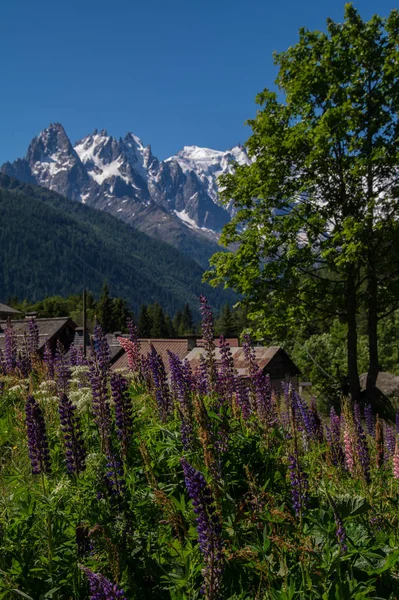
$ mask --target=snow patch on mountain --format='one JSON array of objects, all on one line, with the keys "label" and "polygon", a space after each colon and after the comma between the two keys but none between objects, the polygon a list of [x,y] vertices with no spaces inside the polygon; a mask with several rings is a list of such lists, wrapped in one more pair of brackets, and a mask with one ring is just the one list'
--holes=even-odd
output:
[{"label": "snow patch on mountain", "polygon": [[184,222],[185,224],[194,229],[200,229],[196,223],[194,219],[191,218],[185,210],[181,211],[174,210],[174,212],[178,218]]}]

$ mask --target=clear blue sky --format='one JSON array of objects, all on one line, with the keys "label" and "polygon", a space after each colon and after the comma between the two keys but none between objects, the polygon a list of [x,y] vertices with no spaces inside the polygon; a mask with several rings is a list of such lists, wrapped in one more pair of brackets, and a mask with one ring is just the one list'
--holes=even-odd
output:
[{"label": "clear blue sky", "polygon": [[[154,154],[162,160],[186,144],[225,149],[246,140],[251,131],[243,123],[255,114],[254,96],[265,87],[272,87],[276,73],[272,58],[273,50],[281,51],[296,42],[299,28],[323,29],[328,15],[337,21],[343,18],[344,2],[319,0],[132,0],[3,0],[1,14],[0,57],[1,74],[0,113],[0,163],[25,155],[29,141],[51,122],[62,122],[73,143],[97,127],[117,137],[131,131],[152,147]],[[393,0],[358,0],[353,3],[366,20],[376,12],[385,16],[396,6]]]}]

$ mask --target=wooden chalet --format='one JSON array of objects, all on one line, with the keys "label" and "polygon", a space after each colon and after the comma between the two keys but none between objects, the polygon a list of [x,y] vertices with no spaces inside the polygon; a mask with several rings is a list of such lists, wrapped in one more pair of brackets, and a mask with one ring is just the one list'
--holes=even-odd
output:
[{"label": "wooden chalet", "polygon": [[[260,369],[270,376],[273,386],[278,390],[281,386],[281,382],[291,383],[294,387],[298,388],[298,378],[301,372],[282,347],[276,346],[265,347],[255,346],[253,349],[256,362]],[[243,378],[249,378],[249,373],[243,347],[231,347],[231,351],[233,358],[234,366],[239,376]],[[185,357],[190,363],[192,369],[195,370],[200,367],[200,357],[205,355],[205,351],[203,347],[196,347]],[[219,348],[215,347],[215,358],[217,366],[221,366],[221,356]]]},{"label": "wooden chalet", "polygon": [[[55,350],[58,339],[62,344],[67,351],[74,341],[75,333],[77,326],[75,322],[69,317],[58,317],[56,318],[35,318],[39,333],[39,352],[43,351],[45,345],[48,341],[52,349]],[[24,319],[12,321],[12,325],[16,335],[18,347],[22,347],[26,335],[28,335],[30,318],[28,316]],[[0,350],[4,351],[6,320],[0,320]]]}]

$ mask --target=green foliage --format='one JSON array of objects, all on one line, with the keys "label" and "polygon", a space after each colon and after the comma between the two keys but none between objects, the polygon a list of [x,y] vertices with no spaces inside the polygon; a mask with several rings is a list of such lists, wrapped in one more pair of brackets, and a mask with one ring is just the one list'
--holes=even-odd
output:
[{"label": "green foliage", "polygon": [[[306,328],[298,331],[295,337],[290,340],[280,341],[284,346],[301,372],[301,380],[312,382],[315,391],[325,399],[339,401],[347,379],[347,360],[346,325],[335,320],[325,333],[312,333]],[[398,336],[399,332],[399,310],[379,322],[378,331],[380,365],[381,371],[399,374]],[[358,339],[358,367],[359,373],[366,373],[368,368],[368,337],[360,328],[361,333]]]},{"label": "green foliage", "polygon": [[223,229],[222,244],[235,247],[234,252],[216,254],[211,261],[213,268],[207,276],[215,284],[224,284],[243,294],[256,335],[283,339],[294,335],[299,325],[328,323],[336,317],[347,324],[348,373],[354,395],[358,391],[357,362],[357,315],[362,306],[367,312],[369,337],[370,365],[378,369],[376,330],[378,319],[398,304],[397,274],[399,269],[398,228],[398,191],[396,175],[399,161],[398,125],[399,97],[399,75],[394,67],[399,61],[399,13],[394,9],[386,20],[377,16],[365,23],[351,4],[347,4],[344,23],[327,22],[327,32],[300,30],[298,43],[276,56],[278,94],[266,89],[256,97],[260,108],[255,119],[249,122],[253,132],[246,145],[253,162],[249,165],[235,165],[235,173],[220,178],[223,189],[221,196],[225,203],[233,201],[236,212],[231,222]]}]

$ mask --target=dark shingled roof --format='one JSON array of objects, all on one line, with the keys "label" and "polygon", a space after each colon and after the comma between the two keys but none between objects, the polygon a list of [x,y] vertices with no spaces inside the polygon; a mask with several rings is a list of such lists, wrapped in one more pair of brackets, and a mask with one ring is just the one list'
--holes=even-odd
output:
[{"label": "dark shingled roof", "polygon": [[[165,367],[166,373],[169,374],[169,363],[168,350],[179,356],[180,360],[184,360],[189,352],[189,341],[186,339],[140,339],[141,355],[146,356],[150,351],[152,344],[163,360]],[[123,353],[111,367],[113,370],[118,369],[128,368],[128,361],[127,354]]]},{"label": "dark shingled roof", "polygon": [[17,310],[4,304],[0,303],[0,315],[5,316],[11,316],[19,314],[22,314]]},{"label": "dark shingled roof", "polygon": [[[43,348],[46,342],[50,341],[68,325],[73,329],[75,329],[76,325],[73,320],[68,317],[60,317],[56,318],[43,318],[35,319],[39,332],[39,351]],[[29,332],[29,319],[24,319],[22,320],[13,320],[12,325],[17,336],[17,344],[21,346],[24,339],[24,334]],[[0,321],[0,350],[4,349],[5,336],[4,331],[8,321]]]}]

